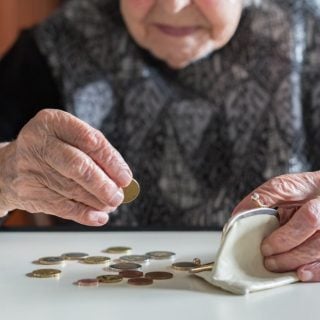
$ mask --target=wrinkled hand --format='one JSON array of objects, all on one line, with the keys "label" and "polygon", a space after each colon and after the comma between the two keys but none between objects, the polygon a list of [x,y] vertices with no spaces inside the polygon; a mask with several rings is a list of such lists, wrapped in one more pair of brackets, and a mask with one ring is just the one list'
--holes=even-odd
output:
[{"label": "wrinkled hand", "polygon": [[1,173],[1,190],[2,206],[8,210],[21,209],[34,213],[41,212],[72,220],[85,225],[100,226],[108,222],[108,214],[116,209],[123,201],[123,193],[121,188],[126,186],[132,181],[132,174],[128,166],[120,155],[99,131],[66,112],[48,109],[39,112],[21,131],[17,139],[5,147],[5,160],[1,162],[5,169]]},{"label": "wrinkled hand", "polygon": [[[271,271],[276,272],[297,271],[298,278],[302,281],[320,281],[320,176],[320,172],[309,172],[305,173],[284,175],[271,179],[253,191],[258,193],[262,202],[268,207],[277,207],[280,215],[280,222],[281,226],[276,230],[262,242],[261,250],[265,258],[265,267]],[[233,215],[245,210],[251,209],[257,207],[251,199],[252,193],[242,200],[234,210]]]}]

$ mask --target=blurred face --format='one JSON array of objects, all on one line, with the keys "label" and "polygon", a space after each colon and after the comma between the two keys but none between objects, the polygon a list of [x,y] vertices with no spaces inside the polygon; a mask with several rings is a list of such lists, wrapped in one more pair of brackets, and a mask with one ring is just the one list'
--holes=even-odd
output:
[{"label": "blurred face", "polygon": [[242,0],[121,0],[121,11],[130,33],[137,43],[142,47],[148,50],[155,56],[164,61],[172,68],[182,68],[194,61],[197,60],[222,47],[228,42],[234,33],[238,25],[242,9]]}]

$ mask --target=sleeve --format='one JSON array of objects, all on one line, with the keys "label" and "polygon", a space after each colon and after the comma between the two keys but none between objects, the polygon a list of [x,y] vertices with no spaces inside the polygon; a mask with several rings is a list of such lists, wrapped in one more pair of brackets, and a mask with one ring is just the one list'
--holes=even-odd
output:
[{"label": "sleeve", "polygon": [[22,32],[17,41],[14,45],[0,61],[0,142],[9,141],[15,138],[23,126],[40,110],[46,108],[52,108],[61,109],[62,99],[46,59],[41,53],[34,39],[32,29]]}]

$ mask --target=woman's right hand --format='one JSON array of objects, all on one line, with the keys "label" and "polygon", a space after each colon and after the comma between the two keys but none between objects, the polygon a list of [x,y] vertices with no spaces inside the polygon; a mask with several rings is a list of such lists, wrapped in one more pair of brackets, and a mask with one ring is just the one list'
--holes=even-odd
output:
[{"label": "woman's right hand", "polygon": [[21,209],[33,213],[42,212],[78,222],[85,225],[94,226],[104,225],[108,220],[108,214],[116,209],[123,202],[123,193],[122,188],[130,184],[132,177],[132,172],[120,154],[107,140],[101,132],[68,113],[57,110],[46,109],[41,111],[25,125],[19,134],[17,139],[0,149],[0,214],[15,209]]}]

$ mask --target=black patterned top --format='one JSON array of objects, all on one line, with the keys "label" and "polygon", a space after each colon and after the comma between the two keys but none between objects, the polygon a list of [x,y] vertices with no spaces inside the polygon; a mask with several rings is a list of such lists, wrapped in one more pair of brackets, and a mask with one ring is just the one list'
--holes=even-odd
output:
[{"label": "black patterned top", "polygon": [[205,58],[179,71],[172,70],[137,46],[127,32],[119,12],[118,1],[110,0],[71,0],[60,10],[36,29],[36,41],[43,55],[47,58],[67,110],[102,131],[109,140],[122,154],[132,168],[135,178],[141,183],[142,195],[131,205],[121,206],[116,214],[112,215],[111,224],[115,226],[146,227],[221,227],[229,217],[232,209],[242,197],[266,180],[276,175],[319,169],[320,158],[320,87],[320,2],[316,0],[253,0],[245,5],[239,27],[235,35],[225,47]]}]

